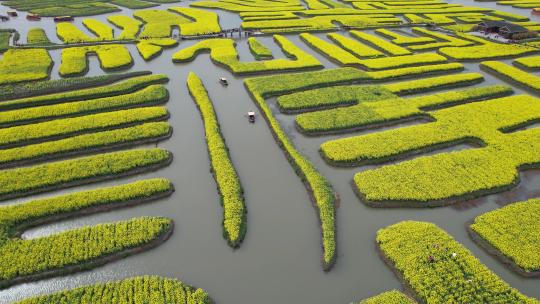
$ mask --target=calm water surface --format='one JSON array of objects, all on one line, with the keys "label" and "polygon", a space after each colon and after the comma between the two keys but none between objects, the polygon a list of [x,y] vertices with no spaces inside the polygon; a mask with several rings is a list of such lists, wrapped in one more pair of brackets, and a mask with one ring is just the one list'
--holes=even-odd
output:
[{"label": "calm water surface", "polygon": [[[278,118],[301,152],[308,156],[330,181],[341,198],[340,206],[337,211],[338,245],[338,262],[330,273],[321,271],[321,244],[318,220],[305,189],[276,144],[264,120],[260,119],[253,125],[248,123],[243,114],[256,108],[243,86],[242,79],[211,63],[207,54],[201,55],[189,64],[173,64],[170,57],[178,49],[196,42],[181,42],[177,48],[164,51],[162,55],[148,63],[141,59],[133,45],[128,46],[135,60],[131,71],[144,70],[168,74],[170,81],[167,86],[172,96],[167,106],[171,114],[170,124],[175,128],[172,138],[157,145],[174,152],[175,160],[170,166],[157,172],[36,196],[43,197],[124,183],[145,178],[166,177],[173,181],[177,191],[167,199],[134,207],[64,221],[26,231],[23,238],[34,238],[78,227],[148,215],[171,217],[175,222],[175,232],[169,240],[157,248],[90,271],[15,286],[0,292],[0,303],[7,303],[27,297],[92,283],[120,279],[137,275],[153,274],[177,278],[195,286],[205,288],[219,304],[332,303],[347,303],[399,287],[400,283],[376,254],[374,239],[377,230],[402,220],[410,219],[435,222],[468,248],[484,263],[510,284],[529,296],[540,298],[540,279],[524,279],[513,273],[475,245],[466,234],[465,222],[480,214],[500,207],[508,202],[540,196],[540,171],[529,170],[521,175],[522,183],[512,191],[469,202],[458,206],[432,209],[372,209],[362,204],[353,193],[350,183],[354,173],[366,168],[332,168],[324,163],[317,151],[321,142],[342,136],[308,137],[298,134],[294,127],[294,117],[276,112],[274,99],[269,100]],[[195,106],[188,93],[185,83],[189,71],[195,71],[203,80],[215,105],[222,129],[244,188],[248,211],[248,232],[241,248],[233,251],[222,238],[221,210],[214,181],[210,173],[202,122]],[[0,25],[18,29],[24,42],[29,26],[43,26],[52,40],[58,42],[52,21],[48,18],[40,22],[27,22],[23,15]],[[449,1],[525,14],[530,11],[482,2],[462,1]],[[240,21],[237,15],[219,11],[222,28],[236,27]],[[327,68],[336,66],[308,48],[296,36],[290,36],[293,42],[314,54]],[[238,47],[241,60],[252,60],[245,39],[238,39]],[[260,40],[271,48],[276,57],[285,57],[269,36]],[[96,58],[91,58],[88,76],[103,74]],[[52,72],[52,78],[57,78],[61,52],[57,50],[50,53],[56,63]],[[218,82],[218,77],[227,77],[231,84],[224,88]],[[486,74],[485,84],[501,83],[498,79]],[[467,71],[478,72],[477,64],[466,64]],[[107,15],[94,17],[104,21]],[[26,200],[15,200],[8,203],[18,203]],[[82,18],[77,18],[76,24],[80,25]]]}]

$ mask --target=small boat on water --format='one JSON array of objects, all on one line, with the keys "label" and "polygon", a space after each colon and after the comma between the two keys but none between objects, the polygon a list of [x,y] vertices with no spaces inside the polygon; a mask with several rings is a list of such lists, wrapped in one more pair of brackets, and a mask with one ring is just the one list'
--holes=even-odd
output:
[{"label": "small boat on water", "polygon": [[538,8],[533,8],[532,11],[533,14],[540,14],[540,7]]},{"label": "small boat on water", "polygon": [[228,82],[226,78],[222,77],[219,79],[219,81],[222,85],[227,86],[228,84]]},{"label": "small boat on water", "polygon": [[251,123],[255,123],[255,112],[250,111],[250,112],[247,113],[248,121]]},{"label": "small boat on water", "polygon": [[11,10],[7,12],[7,15],[11,17],[17,17],[18,15],[17,11],[13,10]]},{"label": "small boat on water", "polygon": [[54,17],[54,22],[65,22],[72,21],[75,19],[71,16],[56,16],[58,17]]},{"label": "small boat on water", "polygon": [[32,21],[37,21],[41,20],[41,17],[39,15],[31,13],[28,13],[26,17],[27,20]]}]

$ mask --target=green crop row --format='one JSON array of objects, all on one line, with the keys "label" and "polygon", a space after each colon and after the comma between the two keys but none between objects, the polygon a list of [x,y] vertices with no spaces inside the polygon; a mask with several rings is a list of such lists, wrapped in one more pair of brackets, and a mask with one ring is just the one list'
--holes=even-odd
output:
[{"label": "green crop row", "polygon": [[[467,149],[421,157],[399,163],[361,172],[355,175],[355,182],[361,196],[366,203],[375,206],[385,206],[404,205],[413,207],[438,206],[506,190],[515,186],[519,181],[519,169],[539,167],[540,156],[537,152],[540,144],[535,138],[540,132],[538,128],[526,129],[510,133],[504,133],[500,131],[515,130],[535,122],[540,118],[540,100],[529,95],[519,95],[475,103],[471,103],[429,113],[435,122],[391,130],[354,138],[356,147],[349,146],[346,157],[335,155],[338,159],[389,159],[455,145],[459,143],[472,143],[486,146],[473,149]],[[369,142],[375,145],[369,148]]]},{"label": "green crop row", "polygon": [[372,80],[378,81],[385,80],[393,80],[401,78],[409,78],[414,77],[420,75],[424,76],[430,74],[443,73],[463,70],[464,66],[461,64],[456,62],[450,63],[429,65],[409,67],[388,70],[380,71],[372,71],[366,72]]},{"label": "green crop row", "polygon": [[336,33],[331,33],[326,36],[331,39],[331,40],[342,48],[348,51],[356,56],[361,58],[364,57],[379,57],[384,56],[384,53],[368,46],[362,43],[357,40],[353,39],[340,35]]},{"label": "green crop row", "polygon": [[177,45],[179,41],[169,38],[155,38],[157,39],[143,40],[139,41],[136,46],[139,53],[144,60],[150,60],[161,54],[163,47],[172,47]]},{"label": "green crop row", "polygon": [[211,59],[215,62],[223,65],[229,68],[233,73],[241,74],[274,71],[282,71],[311,68],[317,68],[322,67],[321,63],[313,56],[305,52],[281,35],[274,35],[274,39],[280,46],[285,54],[292,59],[277,59],[255,62],[239,62],[234,40],[230,39],[211,39],[200,42],[190,47],[182,49],[173,55],[173,62],[184,62],[193,60],[200,52],[209,50]]},{"label": "green crop row", "polygon": [[92,54],[96,54],[100,62],[101,68],[105,70],[113,70],[122,68],[132,65],[133,60],[128,50],[124,45],[116,44],[110,44],[106,45],[100,45],[66,48],[62,49],[62,62],[60,66],[59,73],[61,76],[65,77],[87,73],[88,65],[87,55]]},{"label": "green crop row", "polygon": [[456,35],[465,39],[473,41],[482,44],[473,46],[461,47],[444,47],[439,49],[439,52],[444,55],[457,60],[480,60],[505,57],[511,57],[540,52],[537,48],[520,44],[496,43],[474,36],[462,33],[456,33]]},{"label": "green crop row", "polygon": [[470,227],[472,231],[481,237],[481,242],[486,242],[514,264],[520,268],[522,273],[529,274],[540,274],[540,237],[538,231],[540,231],[540,199],[532,199],[530,200],[511,204],[504,207],[481,215],[475,218]]},{"label": "green crop row", "polygon": [[376,33],[385,37],[392,39],[391,42],[398,45],[424,44],[436,42],[437,41],[433,38],[429,37],[414,37],[393,32],[387,29],[379,29],[375,30]]},{"label": "green crop row", "polygon": [[[376,86],[356,85],[326,87],[279,96],[277,99],[277,103],[281,110],[285,112],[299,112],[316,110],[316,109],[348,105],[354,105],[360,102],[390,99],[396,97],[394,94],[402,95],[411,93],[422,92],[449,86],[460,85],[464,83],[480,81],[483,79],[482,75],[475,73],[461,74],[428,78],[422,79]],[[377,108],[377,103],[372,105]],[[354,117],[359,117],[355,113]],[[319,118],[324,121],[325,119]],[[370,113],[366,111],[366,114]]]},{"label": "green crop row", "polygon": [[384,69],[404,67],[414,65],[418,65],[443,62],[447,61],[446,58],[440,55],[431,53],[425,54],[416,54],[391,57],[384,57],[368,59],[361,59],[334,44],[328,42],[311,34],[305,33],[299,35],[306,43],[326,56],[334,60],[343,65],[360,65],[369,69],[377,70]]},{"label": "green crop row", "polygon": [[107,210],[145,201],[169,194],[173,191],[173,185],[169,180],[162,178],[156,178],[138,181],[123,185],[72,193],[65,195],[43,199],[39,199],[15,205],[0,207],[0,244],[16,240],[22,231],[27,227],[31,227],[38,223],[40,224],[55,220],[72,216],[78,212],[82,214],[86,214],[86,212],[97,212],[99,206],[103,210]]},{"label": "green crop row", "polygon": [[262,59],[269,59],[273,58],[273,55],[270,49],[269,49],[256,38],[254,37],[250,37],[249,36],[248,41],[249,48],[254,57],[259,60]]},{"label": "green crop row", "polygon": [[514,63],[523,67],[531,69],[540,69],[540,56],[532,56],[534,57],[530,57],[520,58],[515,60]]},{"label": "green crop row", "polygon": [[101,40],[113,40],[114,38],[114,33],[113,28],[106,24],[105,24],[98,20],[94,19],[85,19],[81,22],[87,29],[95,35]]},{"label": "green crop row", "polygon": [[427,30],[428,29],[417,27],[412,27],[413,32],[417,33],[436,38],[438,41],[436,42],[417,45],[409,46],[409,49],[417,51],[445,47],[461,47],[470,46],[474,44],[473,42],[444,34],[439,32]]},{"label": "green crop row", "polygon": [[105,85],[128,78],[151,74],[147,71],[140,71],[121,74],[112,74],[88,77],[78,77],[65,79],[61,79],[38,81],[34,81],[26,83],[21,83],[0,85],[0,100],[3,101],[18,98],[26,98],[39,95],[45,95],[77,89],[79,91],[83,89]]},{"label": "green crop row", "polygon": [[95,0],[91,2],[76,0],[65,0],[61,1],[45,0],[38,1],[32,0],[29,1],[25,0],[11,0],[5,1],[5,5],[9,6],[18,10],[27,11],[38,14],[42,16],[63,16],[67,15],[72,16],[84,16],[95,15],[119,11],[119,8],[104,1],[99,0]]},{"label": "green crop row", "polygon": [[[398,24],[402,23],[402,20],[392,15],[386,14],[374,14],[367,16],[353,14],[348,15],[326,15],[300,19],[270,20],[244,21],[242,24],[243,29],[261,30],[266,33],[302,32],[311,31],[332,30],[336,30],[336,23],[351,27],[360,28],[380,27],[382,26]],[[333,11],[334,9],[318,10],[318,12],[323,11]],[[311,11],[304,11],[301,13],[307,13]]]},{"label": "green crop row", "polygon": [[98,38],[89,36],[83,32],[73,24],[68,22],[62,22],[58,23],[56,27],[57,35],[63,42],[68,43],[74,43],[89,42],[101,40]]},{"label": "green crop row", "polygon": [[149,121],[162,120],[168,118],[169,112],[163,107],[146,107],[94,114],[77,117],[60,119],[32,124],[0,129],[0,146],[4,147],[9,146],[26,144],[38,141],[42,141],[53,138],[64,137],[80,133],[84,133],[101,130],[117,128],[123,126],[143,123]]},{"label": "green crop row", "polygon": [[135,18],[140,20],[144,22],[144,27],[142,31],[139,35],[140,38],[159,38],[170,37],[172,32],[172,27],[175,26],[181,27],[183,25],[192,21],[178,14],[169,11],[161,10],[156,10],[152,9],[150,10],[139,10],[134,12],[133,15]]},{"label": "green crop row", "polygon": [[483,61],[480,66],[483,69],[487,70],[503,77],[509,79],[535,91],[540,92],[540,77],[532,73],[529,73],[514,67],[498,61]]},{"label": "green crop row", "polygon": [[50,45],[51,43],[47,36],[45,32],[42,28],[35,27],[28,29],[27,38],[27,44],[36,45]]},{"label": "green crop row", "polygon": [[59,303],[68,304],[91,303],[116,303],[121,299],[123,304],[137,304],[156,303],[179,304],[208,304],[213,303],[207,292],[200,288],[196,289],[187,285],[184,283],[175,279],[171,279],[154,276],[144,276],[126,279],[119,281],[96,284],[59,292],[49,295],[45,295],[27,299],[17,302],[17,304],[46,304]]},{"label": "green crop row", "polygon": [[459,74],[435,77],[421,79],[413,81],[395,83],[383,85],[384,87],[393,93],[399,95],[416,93],[420,93],[443,88],[464,85],[472,85],[483,81],[484,77],[478,73],[468,73],[464,74]]},{"label": "green crop row", "polygon": [[219,24],[218,15],[213,12],[187,7],[170,7],[169,10],[175,12],[185,16],[191,22],[180,25],[180,34],[189,36],[190,35],[198,35],[203,34],[220,32],[221,28]]},{"label": "green crop row", "polygon": [[151,85],[141,90],[129,94],[93,99],[81,102],[74,102],[13,110],[9,111],[0,112],[0,126],[9,126],[26,123],[60,118],[68,116],[77,116],[91,113],[112,111],[115,110],[129,108],[137,106],[145,106],[161,104],[167,101],[169,96],[166,88],[162,85]]},{"label": "green crop row", "polygon": [[539,303],[539,301],[525,296],[510,286],[484,265],[466,248],[441,229],[434,224],[426,222],[404,221],[379,230],[376,239],[378,246],[388,263],[404,283],[414,291],[417,298],[423,303],[468,303],[472,304],[489,303]]},{"label": "green crop row", "polygon": [[44,49],[8,49],[2,56],[0,63],[0,85],[9,84],[27,81],[40,80],[48,78],[53,62],[48,52]]},{"label": "green crop row", "polygon": [[122,29],[122,32],[117,37],[118,40],[129,39],[127,40],[135,39],[143,23],[136,19],[123,15],[114,15],[106,18],[109,22]]},{"label": "green crop row", "polygon": [[392,68],[396,68],[419,65],[438,63],[446,62],[448,60],[445,57],[438,54],[430,53],[426,53],[424,54],[419,54],[407,55],[392,57],[384,57],[380,58],[368,59],[361,60],[360,64],[370,69],[375,70],[379,70]]},{"label": "green crop row", "polygon": [[102,154],[86,157],[50,163],[28,167],[4,170],[0,178],[0,199],[3,200],[10,198],[25,196],[34,193],[44,192],[54,189],[68,187],[74,185],[90,183],[99,179],[109,179],[119,176],[133,174],[141,171],[150,170],[169,163],[173,155],[167,150],[157,149],[148,149],[132,150]]},{"label": "green crop row", "polygon": [[269,97],[318,86],[322,83],[331,84],[363,79],[366,75],[360,70],[349,68],[342,69],[331,69],[318,72],[311,72],[299,74],[288,74],[246,79],[245,84],[270,127],[278,144],[284,151],[289,161],[297,173],[304,182],[318,210],[321,225],[323,254],[323,269],[328,270],[333,266],[336,256],[335,213],[336,196],[328,180],[318,171],[314,165],[297,150],[273,114],[265,99]]},{"label": "green crop row", "polygon": [[119,147],[129,146],[143,142],[154,142],[164,138],[170,136],[172,129],[167,122],[153,122],[140,125],[112,130],[79,135],[63,139],[28,145],[21,147],[0,150],[0,167],[10,167],[22,163],[33,162],[74,155],[75,154],[92,152]]},{"label": "green crop row", "polygon": [[410,51],[393,43],[375,36],[363,32],[357,31],[350,31],[350,34],[354,37],[360,40],[368,43],[380,49],[393,56],[408,55],[412,54]]},{"label": "green crop row", "polygon": [[221,198],[221,203],[223,207],[223,234],[230,246],[238,247],[244,239],[246,228],[246,208],[244,200],[242,187],[239,178],[232,162],[224,139],[221,133],[218,120],[212,103],[202,82],[194,73],[190,73],[187,82],[189,91],[201,114],[204,124],[207,146],[211,164],[212,172],[216,181]]},{"label": "green crop row", "polygon": [[360,301],[358,304],[413,304],[417,303],[402,293],[396,290],[385,292],[376,296]]},{"label": "green crop row", "polygon": [[[104,86],[83,89],[77,90],[80,81],[84,83],[86,79],[90,79],[89,84],[93,83],[97,85],[105,84],[125,78],[124,76],[120,77],[103,78],[84,78],[86,77],[75,78],[73,83],[68,82],[68,79],[57,84],[61,86],[67,83],[66,89],[71,91],[55,93],[51,94],[11,100],[0,102],[0,108],[1,110],[55,104],[73,101],[78,101],[108,97],[124,94],[128,94],[139,90],[149,85],[167,82],[168,80],[167,76],[163,74],[156,74],[154,75],[149,75],[132,78]],[[46,88],[50,86],[56,87],[56,80],[51,84],[44,82],[41,84],[37,83],[35,84]],[[124,74],[127,76],[132,74]]]},{"label": "green crop row", "polygon": [[45,237],[30,240],[12,239],[3,242],[0,246],[0,252],[4,258],[0,261],[0,287],[4,287],[28,280],[35,280],[44,277],[91,268],[106,263],[110,256],[118,255],[117,259],[128,254],[134,254],[146,247],[155,246],[158,241],[172,231],[173,224],[171,219],[156,217],[140,217],[129,220],[80,228]]},{"label": "green crop row", "polygon": [[334,107],[358,104],[360,102],[370,102],[378,100],[389,99],[398,97],[382,86],[343,85],[339,86],[326,87],[279,96],[277,99],[277,103],[281,111],[286,112],[302,112]]},{"label": "green crop row", "polygon": [[[297,116],[296,121],[297,125],[301,131],[310,134],[344,132],[368,127],[370,123],[378,124],[393,121],[391,120],[409,118],[414,115],[426,114],[419,108],[427,106],[426,99],[430,101],[429,105],[433,106],[480,99],[495,96],[499,96],[502,90],[506,92],[507,88],[501,89],[494,87],[484,89],[465,91],[461,94],[442,93],[438,96],[422,97],[407,99],[398,98],[395,94],[400,95],[411,93],[424,92],[443,87],[472,84],[471,82],[482,80],[482,75],[474,73],[437,77],[377,86],[341,86],[317,89],[278,98],[278,106],[287,109],[307,108],[311,106],[353,105],[354,106],[302,114]],[[341,147],[341,141],[325,143],[323,151],[328,158],[334,162],[340,162],[344,161],[335,155],[342,155]],[[348,149],[344,145],[342,149]]]},{"label": "green crop row", "polygon": [[[339,86],[334,89],[319,89],[298,93],[296,98],[293,94],[289,97],[283,96],[285,100],[291,104],[303,102],[312,98],[321,103],[326,103],[331,101],[354,104],[354,106],[329,110],[320,112],[303,114],[298,116],[296,121],[300,129],[309,133],[328,132],[335,130],[342,132],[349,130],[361,129],[384,124],[391,124],[416,117],[430,115],[423,110],[488,99],[512,94],[512,88],[505,86],[494,86],[466,89],[458,91],[452,91],[406,99],[400,98],[392,98],[393,94],[381,86]],[[322,149],[328,160],[339,162],[330,152],[326,155],[326,149]],[[329,143],[322,144],[325,148],[329,145],[334,145]]]}]

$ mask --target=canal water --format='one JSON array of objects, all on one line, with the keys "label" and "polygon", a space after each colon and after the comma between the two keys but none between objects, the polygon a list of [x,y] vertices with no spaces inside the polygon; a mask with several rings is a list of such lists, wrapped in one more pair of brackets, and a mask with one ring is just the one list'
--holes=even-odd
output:
[{"label": "canal water", "polygon": [[[133,45],[128,46],[135,62],[130,71],[146,70],[169,75],[168,87],[171,97],[166,106],[171,114],[170,123],[174,129],[173,137],[156,145],[174,152],[174,162],[168,167],[158,171],[127,178],[33,196],[37,198],[125,183],[145,178],[166,177],[174,183],[176,191],[170,198],[138,206],[67,220],[29,230],[23,238],[35,238],[87,225],[117,221],[139,216],[166,216],[175,220],[175,231],[169,240],[155,249],[88,271],[19,285],[0,291],[0,303],[7,303],[27,297],[94,283],[120,279],[138,275],[159,275],[179,279],[189,284],[206,289],[218,304],[259,304],[292,303],[302,304],[349,303],[392,289],[399,289],[401,284],[376,254],[374,239],[377,229],[408,219],[434,222],[448,232],[469,249],[485,264],[507,282],[527,295],[540,298],[540,279],[521,278],[475,245],[466,234],[465,223],[476,216],[514,201],[540,196],[540,170],[531,170],[521,173],[522,184],[510,191],[450,207],[427,209],[373,209],[362,204],[353,192],[350,182],[355,173],[366,168],[335,168],[327,165],[319,156],[318,147],[324,141],[351,135],[308,137],[298,133],[294,126],[294,117],[278,113],[274,99],[268,100],[279,120],[300,151],[310,159],[331,182],[341,199],[337,215],[338,256],[336,266],[328,273],[322,272],[320,230],[316,212],[312,206],[305,188],[276,144],[264,120],[260,119],[254,124],[249,124],[244,116],[246,112],[257,109],[242,84],[243,79],[212,63],[207,54],[199,55],[192,63],[172,64],[171,59],[173,52],[197,42],[183,40],[178,47],[166,50],[155,59],[145,63]],[[188,93],[185,82],[189,71],[195,71],[203,80],[214,103],[224,136],[243,186],[248,210],[248,231],[243,245],[235,251],[228,246],[222,236],[221,218],[222,212],[215,183],[210,172],[202,122],[198,111]],[[54,24],[49,18],[29,24],[22,13],[19,18],[0,25],[18,29],[23,42],[29,26],[43,26],[53,41],[57,41]],[[526,15],[529,11],[484,2],[449,1],[469,5],[490,7]],[[218,11],[222,28],[238,27],[240,20],[236,14]],[[313,54],[328,68],[337,66],[310,49],[296,35],[286,35],[296,44]],[[245,38],[237,40],[240,60],[252,60]],[[260,40],[271,48],[276,58],[285,57],[270,36]],[[55,50],[50,52],[55,62],[51,78],[57,78],[61,51]],[[96,58],[91,58],[88,76],[103,74]],[[501,83],[497,78],[485,74],[486,81],[481,85]],[[479,72],[477,63],[466,63],[466,71]],[[229,78],[228,88],[219,84],[218,77]],[[5,203],[19,203],[29,199],[19,199]],[[107,15],[92,17],[104,21]],[[81,25],[82,18],[77,18],[76,24]],[[131,15],[130,10],[124,10],[123,14]],[[173,5],[188,6],[188,2]],[[171,5],[161,5],[162,10]],[[520,88],[515,93],[524,93]]]}]

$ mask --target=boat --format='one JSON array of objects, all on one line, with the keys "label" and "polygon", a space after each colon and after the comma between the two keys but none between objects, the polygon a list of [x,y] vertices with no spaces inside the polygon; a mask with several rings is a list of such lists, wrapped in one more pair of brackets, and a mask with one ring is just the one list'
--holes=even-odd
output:
[{"label": "boat", "polygon": [[248,120],[250,123],[254,123],[255,121],[255,112],[254,112],[251,111],[247,113],[248,119]]},{"label": "boat", "polygon": [[533,8],[532,11],[533,14],[540,14],[540,7],[538,8]]},{"label": "boat", "polygon": [[72,21],[75,19],[71,16],[56,16],[58,17],[54,17],[54,22],[63,22]]},{"label": "boat", "polygon": [[11,10],[7,12],[7,15],[13,17],[17,17],[18,15],[17,11]]},{"label": "boat", "polygon": [[219,79],[219,82],[223,85],[227,86],[228,84],[228,82],[226,78],[222,77]]},{"label": "boat", "polygon": [[28,13],[26,17],[27,19],[28,20],[33,21],[37,21],[41,20],[41,17],[39,15],[31,13]]},{"label": "boat", "polygon": [[8,21],[9,19],[9,17],[4,15],[0,15],[0,21]]}]

